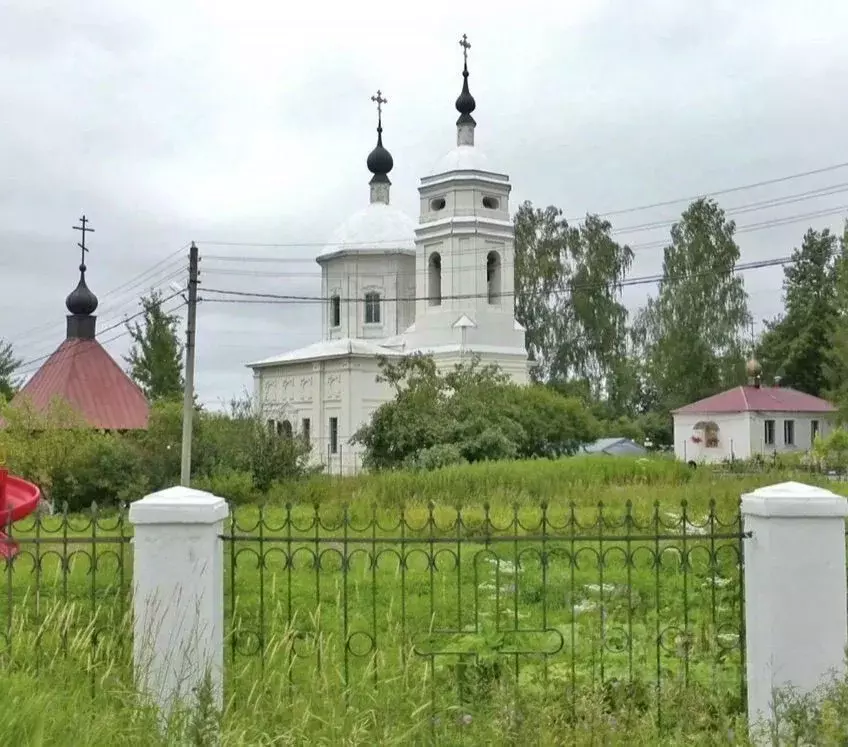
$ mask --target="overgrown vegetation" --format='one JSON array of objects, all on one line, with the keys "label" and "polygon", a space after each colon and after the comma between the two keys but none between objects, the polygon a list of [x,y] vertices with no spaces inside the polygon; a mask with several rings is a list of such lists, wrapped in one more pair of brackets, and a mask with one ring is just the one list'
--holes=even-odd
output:
[{"label": "overgrown vegetation", "polygon": [[[75,414],[60,402],[54,403],[46,414],[37,413],[27,406],[0,406],[0,414],[7,423],[0,431],[0,455],[4,456],[9,470],[38,484],[46,498],[58,506],[66,505],[73,512],[94,504],[105,507],[135,500],[150,492],[179,484],[182,422],[182,404],[172,400],[163,400],[153,405],[148,430],[122,433],[100,433],[83,426]],[[249,401],[233,401],[227,413],[213,413],[196,409],[192,456],[193,478],[199,486],[211,485],[235,501],[256,500],[275,482],[305,475],[309,472],[306,447],[300,440],[279,438],[254,414]]]},{"label": "overgrown vegetation", "polygon": [[588,410],[579,400],[565,397],[549,388],[541,386],[519,387],[494,366],[482,366],[477,359],[446,372],[438,371],[433,359],[423,356],[410,356],[396,361],[381,361],[381,377],[395,389],[395,398],[378,408],[370,421],[355,434],[352,440],[365,446],[365,466],[374,470],[403,467],[427,469],[461,463],[570,455],[597,436],[598,427]]}]

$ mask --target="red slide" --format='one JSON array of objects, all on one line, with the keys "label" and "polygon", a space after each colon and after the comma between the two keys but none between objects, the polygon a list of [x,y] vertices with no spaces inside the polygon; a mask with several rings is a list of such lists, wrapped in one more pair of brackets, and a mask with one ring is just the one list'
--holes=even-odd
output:
[{"label": "red slide", "polygon": [[40,497],[40,491],[37,486],[20,478],[9,475],[7,470],[0,468],[0,556],[11,560],[18,552],[18,546],[4,531],[13,523],[31,514],[37,509]]}]

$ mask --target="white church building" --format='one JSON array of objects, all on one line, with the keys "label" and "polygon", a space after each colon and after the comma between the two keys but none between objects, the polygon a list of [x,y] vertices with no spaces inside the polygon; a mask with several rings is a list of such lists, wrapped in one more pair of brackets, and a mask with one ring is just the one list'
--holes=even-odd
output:
[{"label": "white church building", "polygon": [[378,379],[380,359],[419,353],[432,356],[440,370],[476,356],[484,363],[496,364],[518,384],[530,381],[524,329],[514,318],[514,231],[509,209],[510,182],[508,176],[493,169],[475,144],[475,102],[468,87],[467,40],[463,37],[463,87],[455,105],[458,112],[456,146],[440,159],[432,173],[421,179],[419,216],[416,222],[390,203],[390,174],[394,160],[382,141],[382,93],[372,98],[378,105],[377,145],[366,160],[371,175],[369,204],[341,224],[317,258],[322,278],[322,341],[249,364],[254,374],[254,398],[269,425],[282,436],[295,436],[308,440],[314,460],[334,474],[355,472],[362,467],[362,448],[349,440],[382,403],[392,400],[393,390]]}]

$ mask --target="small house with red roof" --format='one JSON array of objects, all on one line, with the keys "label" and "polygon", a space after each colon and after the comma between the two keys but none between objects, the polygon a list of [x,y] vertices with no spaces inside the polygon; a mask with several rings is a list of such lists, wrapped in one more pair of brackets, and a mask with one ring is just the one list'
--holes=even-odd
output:
[{"label": "small house with red roof", "polygon": [[143,392],[114,360],[95,337],[97,298],[87,286],[85,276],[85,233],[94,230],[86,226],[87,219],[83,215],[82,224],[83,240],[80,244],[82,256],[78,286],[65,298],[68,312],[66,338],[15,396],[10,405],[14,407],[27,406],[40,413],[46,413],[56,399],[64,401],[92,428],[113,431],[147,429],[149,414],[149,405]]},{"label": "small house with red roof", "polygon": [[734,459],[749,459],[754,457],[809,450],[818,434],[825,435],[832,430],[836,408],[827,400],[787,387],[762,385],[760,364],[751,360],[748,364],[749,383],[703,399],[673,411],[674,429],[674,450],[677,458],[690,463],[711,463]]}]

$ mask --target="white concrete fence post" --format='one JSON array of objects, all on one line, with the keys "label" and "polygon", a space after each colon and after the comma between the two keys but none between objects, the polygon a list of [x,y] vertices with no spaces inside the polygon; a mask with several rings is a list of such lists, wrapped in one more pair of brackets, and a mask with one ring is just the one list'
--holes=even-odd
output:
[{"label": "white concrete fence post", "polygon": [[845,519],[848,514],[848,500],[827,490],[793,481],[762,488],[742,496],[742,511],[745,529],[753,535],[744,541],[748,711],[750,724],[772,724],[774,717],[773,692],[790,686],[800,693],[809,693],[843,671],[848,631],[845,536]]},{"label": "white concrete fence post", "polygon": [[220,536],[229,510],[225,500],[206,492],[184,487],[173,487],[150,495],[130,505],[129,518],[134,527],[134,643],[133,648],[135,679],[138,687],[166,716],[179,701],[190,706],[198,687],[210,676],[215,702],[221,707],[223,692],[223,551]]}]

